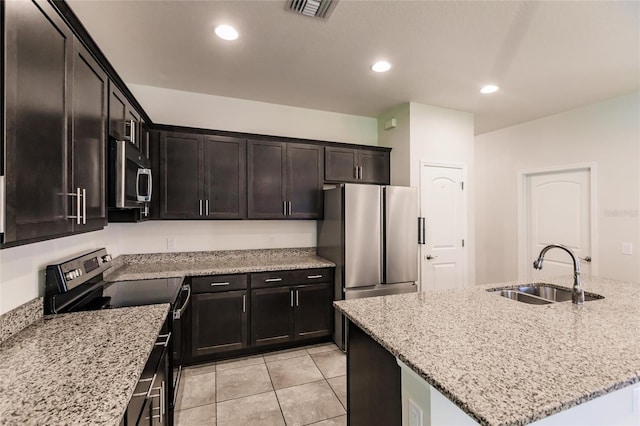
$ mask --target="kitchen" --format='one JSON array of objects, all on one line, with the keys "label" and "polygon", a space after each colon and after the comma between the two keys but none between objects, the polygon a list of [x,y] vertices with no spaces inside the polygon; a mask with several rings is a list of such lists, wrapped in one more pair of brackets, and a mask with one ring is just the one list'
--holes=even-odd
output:
[{"label": "kitchen", "polygon": [[[430,105],[450,105],[444,100],[419,101],[411,97],[401,98],[387,106],[413,100],[376,117],[321,111],[321,107],[309,109],[288,107],[274,100],[268,103],[249,101],[251,95],[238,95],[227,98],[165,88],[160,81],[128,85],[154,122],[193,127],[392,147],[391,184],[418,186],[419,174],[417,160],[467,164],[469,198],[467,240],[469,284],[512,281],[518,277],[518,197],[515,180],[519,171],[570,164],[597,162],[597,192],[600,203],[595,213],[598,240],[591,255],[598,264],[598,275],[614,279],[637,282],[640,272],[636,249],[629,255],[621,254],[621,243],[630,243],[637,248],[640,232],[638,221],[638,190],[637,104],[637,49],[619,49],[625,60],[615,57],[625,74],[635,76],[636,86],[621,89],[614,87],[564,104],[561,94],[546,100],[553,108],[482,131],[474,127],[474,116],[470,113]],[[104,246],[111,255],[138,253],[303,247],[316,247],[316,221],[252,221],[152,221],[134,224],[110,224],[104,230],[1,250],[0,311],[4,313],[44,293],[44,265]],[[104,21],[102,29],[81,18],[119,72],[129,58],[116,61],[121,48],[115,48],[113,56],[102,43],[111,40],[115,46],[126,45],[126,35],[113,33],[105,13],[94,13],[93,21]],[[147,10],[133,10],[137,13],[121,13],[124,28],[133,28]],[[340,2],[328,23],[333,23],[356,6]],[[295,15],[284,15],[289,23],[304,31],[310,23]],[[605,54],[615,55],[617,50],[608,48],[614,41],[603,41],[594,60]],[[475,81],[471,84],[476,103],[497,101],[481,99],[475,86],[485,82]],[[272,10],[264,4],[261,13],[284,14],[282,4]],[[534,58],[549,64],[562,63],[559,56],[547,57]],[[228,45],[220,45],[217,55],[226,58],[232,53]],[[384,124],[394,117],[398,121],[395,130],[383,131]],[[605,82],[612,85],[624,78],[610,73]],[[382,90],[378,79],[372,81],[369,90]],[[475,114],[476,126],[482,123],[482,114]],[[175,242],[175,250],[167,248],[170,238]],[[635,14],[625,9],[626,20]],[[153,78],[162,78],[161,73],[151,72]],[[510,18],[521,15],[510,9]],[[589,40],[596,39],[604,36],[594,33]],[[496,41],[488,35],[486,43],[490,44]],[[403,68],[396,64],[391,73]],[[260,96],[255,88],[253,100]],[[167,14],[179,13],[173,8]],[[568,75],[582,74],[575,70]]]}]

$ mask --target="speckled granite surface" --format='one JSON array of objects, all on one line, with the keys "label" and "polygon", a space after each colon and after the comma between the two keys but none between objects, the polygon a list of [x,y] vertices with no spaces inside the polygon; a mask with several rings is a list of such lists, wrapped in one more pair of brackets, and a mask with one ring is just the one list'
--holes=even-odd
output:
[{"label": "speckled granite surface", "polygon": [[315,268],[334,267],[334,263],[316,255],[316,248],[298,248],[290,249],[239,250],[233,251],[159,253],[155,254],[121,255],[116,260],[124,265],[108,276],[108,281],[116,281],[176,277],[227,274],[253,272]]},{"label": "speckled granite surface", "polygon": [[[582,307],[566,302],[543,305],[529,305],[490,293],[485,289],[513,285],[518,283],[495,284],[466,289],[371,298],[336,302],[338,309],[388,350],[481,424],[500,425],[520,425],[532,422],[640,381],[640,284],[619,282],[595,278],[583,278],[584,290],[602,295],[605,299],[586,302]],[[572,286],[572,277],[565,277],[546,281],[568,288]]]},{"label": "speckled granite surface", "polygon": [[4,314],[0,315],[0,344],[26,327],[43,317],[43,298],[36,298]]},{"label": "speckled granite surface", "polygon": [[168,312],[169,304],[163,304],[60,315],[48,320],[39,320],[0,345],[0,425],[118,425],[125,411],[126,407]]}]

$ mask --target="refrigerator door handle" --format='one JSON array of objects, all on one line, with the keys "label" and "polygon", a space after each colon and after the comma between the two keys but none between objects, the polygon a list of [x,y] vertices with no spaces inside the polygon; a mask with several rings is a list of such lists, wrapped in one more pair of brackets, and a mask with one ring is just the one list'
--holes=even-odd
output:
[{"label": "refrigerator door handle", "polygon": [[426,243],[426,219],[423,217],[419,217],[418,220],[418,244],[423,245],[427,244]]}]

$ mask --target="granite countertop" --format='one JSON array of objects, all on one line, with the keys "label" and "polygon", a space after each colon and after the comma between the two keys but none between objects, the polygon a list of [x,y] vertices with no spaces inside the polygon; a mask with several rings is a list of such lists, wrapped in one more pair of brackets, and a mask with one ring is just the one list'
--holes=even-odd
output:
[{"label": "granite countertop", "polygon": [[315,248],[290,249],[239,250],[231,251],[197,252],[187,252],[129,255],[123,255],[116,259],[118,264],[123,264],[105,278],[110,281],[117,281],[177,277],[228,274],[269,271],[335,267],[334,263],[316,255]]},{"label": "granite countertop", "polygon": [[58,315],[46,320],[40,319],[3,342],[0,347],[0,424],[5,425],[119,425],[126,408],[163,324],[169,309],[169,304],[163,304]]},{"label": "granite countertop", "polygon": [[[640,381],[640,284],[584,277],[583,284],[585,291],[603,295],[605,299],[586,302],[582,307],[566,302],[543,305],[531,305],[504,298],[485,289],[523,284],[517,282],[486,285],[465,289],[390,296],[335,302],[336,307],[396,357],[481,424],[500,425],[520,425],[535,421]],[[560,277],[546,282],[571,288],[573,277]]]}]

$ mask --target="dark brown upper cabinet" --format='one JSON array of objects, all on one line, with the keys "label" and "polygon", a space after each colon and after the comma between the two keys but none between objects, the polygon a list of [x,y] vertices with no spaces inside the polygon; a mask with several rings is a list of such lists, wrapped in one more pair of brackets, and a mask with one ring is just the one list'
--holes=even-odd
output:
[{"label": "dark brown upper cabinet", "polygon": [[106,75],[75,37],[48,1],[4,1],[6,46],[5,79],[5,142],[4,149],[5,171],[5,226],[3,240],[5,246],[37,241],[67,234],[101,228],[105,222],[104,188],[105,184],[104,151],[106,108]]},{"label": "dark brown upper cabinet", "polygon": [[330,182],[341,182],[364,183],[387,185],[390,183],[390,158],[389,151],[385,150],[375,150],[360,148],[347,148],[328,146],[325,149],[325,181]]},{"label": "dark brown upper cabinet", "polygon": [[131,105],[119,88],[112,81],[109,90],[109,135],[118,140],[124,140],[128,141],[138,149],[141,149],[141,116]]},{"label": "dark brown upper cabinet", "polygon": [[321,218],[323,213],[323,197],[322,193],[323,177],[323,147],[316,145],[254,140],[249,140],[247,157],[248,177],[248,218],[253,219],[312,219]]},{"label": "dark brown upper cabinet", "polygon": [[164,219],[241,219],[246,217],[246,141],[237,138],[189,133],[161,132],[160,146],[160,217]]},{"label": "dark brown upper cabinet", "polygon": [[105,158],[108,85],[108,77],[86,48],[76,39],[74,45],[73,80],[73,97],[71,122],[73,147],[73,188],[79,189],[82,195],[82,211],[81,226],[77,222],[74,230],[79,229],[84,231],[103,228],[106,224],[106,206],[105,195],[106,191]]}]

